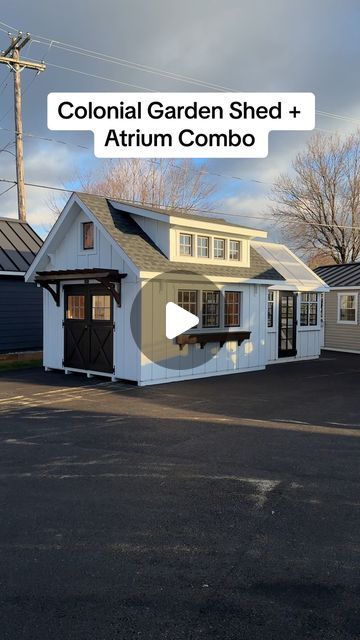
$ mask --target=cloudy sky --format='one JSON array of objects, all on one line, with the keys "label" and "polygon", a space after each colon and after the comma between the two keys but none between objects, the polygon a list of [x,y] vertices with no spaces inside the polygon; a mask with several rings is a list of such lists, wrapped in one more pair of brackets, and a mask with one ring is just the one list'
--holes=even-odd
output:
[{"label": "cloudy sky", "polygon": [[[240,91],[311,91],[315,93],[317,110],[326,112],[334,116],[317,116],[317,129],[347,133],[360,124],[360,42],[358,30],[360,22],[360,4],[358,0],[271,0],[195,0],[92,0],[32,1],[19,0],[0,11],[0,48],[6,48],[8,41],[7,30],[29,32],[35,37],[23,56],[46,61],[48,70],[36,77],[29,69],[22,74],[24,131],[41,137],[52,137],[67,143],[63,144],[25,137],[25,169],[27,182],[58,186],[76,187],[76,173],[96,164],[92,152],[92,133],[49,132],[46,125],[46,96],[51,91],[131,91],[131,85],[162,91],[201,91],[204,87],[138,69],[134,63],[151,67]],[[241,215],[244,225],[252,222],[247,216],[255,217],[257,226],[273,228],[267,220],[259,221],[258,217],[266,214],[268,185],[282,171],[287,170],[295,154],[305,146],[309,132],[276,132],[270,134],[268,158],[256,160],[209,160],[209,170],[231,176],[238,176],[244,180],[217,178],[218,190],[227,211]],[[0,65],[0,149],[13,141],[12,78],[5,65]],[[50,191],[29,186],[27,190],[29,221],[41,228],[48,227],[54,220],[49,208]],[[16,190],[0,196],[0,216],[16,216]],[[15,171],[13,154],[2,151],[0,155],[0,178],[14,179]],[[79,47],[127,61],[122,64],[110,62],[93,55],[80,55],[57,43]]]}]

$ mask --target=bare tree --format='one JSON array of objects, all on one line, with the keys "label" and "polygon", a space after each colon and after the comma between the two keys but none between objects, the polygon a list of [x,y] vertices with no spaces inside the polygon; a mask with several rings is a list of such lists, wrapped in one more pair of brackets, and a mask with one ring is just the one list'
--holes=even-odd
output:
[{"label": "bare tree", "polygon": [[100,194],[110,198],[126,200],[157,207],[165,207],[178,210],[187,211],[211,208],[215,206],[214,196],[216,189],[216,184],[209,177],[204,165],[200,165],[192,160],[179,160],[175,162],[171,160],[116,159],[106,162],[100,172],[96,171],[86,175],[80,175],[79,179],[82,189],[87,192]]},{"label": "bare tree", "polygon": [[281,226],[284,237],[291,242],[295,249],[302,251],[308,258],[313,260],[318,256],[323,263],[326,256],[329,262],[344,263],[357,260],[360,255],[360,130],[344,138],[335,135],[325,136],[317,134],[310,140],[305,151],[297,155],[292,165],[293,173],[279,176],[272,190],[270,197],[273,203],[272,212]]}]

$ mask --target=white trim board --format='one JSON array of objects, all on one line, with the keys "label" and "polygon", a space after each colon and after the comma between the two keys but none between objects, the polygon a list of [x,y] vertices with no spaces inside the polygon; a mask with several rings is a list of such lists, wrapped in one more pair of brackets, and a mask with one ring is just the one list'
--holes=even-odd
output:
[{"label": "white trim board", "polygon": [[283,364],[281,363],[299,362],[307,360],[314,360],[319,359],[320,355],[315,355],[317,356],[303,356],[301,357],[295,356],[280,358],[275,359],[277,360],[271,360],[267,361],[266,365]]},{"label": "white trim board", "polygon": [[163,384],[168,383],[179,382],[196,379],[209,378],[215,378],[226,375],[230,375],[239,374],[256,371],[265,370],[267,366],[262,366],[258,367],[254,367],[244,368],[228,371],[224,371],[217,373],[211,372],[199,374],[191,374],[184,376],[164,378],[153,380],[140,381],[137,386],[155,386],[158,384]]},{"label": "white trim board", "polygon": [[25,277],[24,276],[26,272],[18,272],[8,271],[0,271],[0,277],[3,276],[21,277]]}]

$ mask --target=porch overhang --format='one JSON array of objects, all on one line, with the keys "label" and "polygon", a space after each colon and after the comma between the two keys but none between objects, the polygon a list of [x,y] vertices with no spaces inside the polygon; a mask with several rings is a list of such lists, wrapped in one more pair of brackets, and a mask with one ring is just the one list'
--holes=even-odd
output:
[{"label": "porch overhang", "polygon": [[125,273],[121,273],[115,270],[109,269],[76,269],[72,270],[64,270],[36,272],[35,282],[50,293],[54,300],[57,306],[60,306],[60,283],[75,280],[83,280],[86,284],[91,280],[95,280],[102,284],[109,292],[119,307],[121,306],[121,281],[128,275]]}]

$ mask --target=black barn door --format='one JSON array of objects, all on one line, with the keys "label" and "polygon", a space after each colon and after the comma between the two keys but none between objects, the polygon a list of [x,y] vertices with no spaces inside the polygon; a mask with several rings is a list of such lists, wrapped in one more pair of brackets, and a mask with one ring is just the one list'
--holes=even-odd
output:
[{"label": "black barn door", "polygon": [[113,373],[113,300],[108,291],[100,285],[73,285],[64,287],[65,295],[64,342],[64,366],[80,369],[108,373]]},{"label": "black barn door", "polygon": [[297,352],[296,349],[296,296],[293,292],[283,291],[279,291],[279,332],[278,355],[280,357],[286,357],[295,356]]}]

